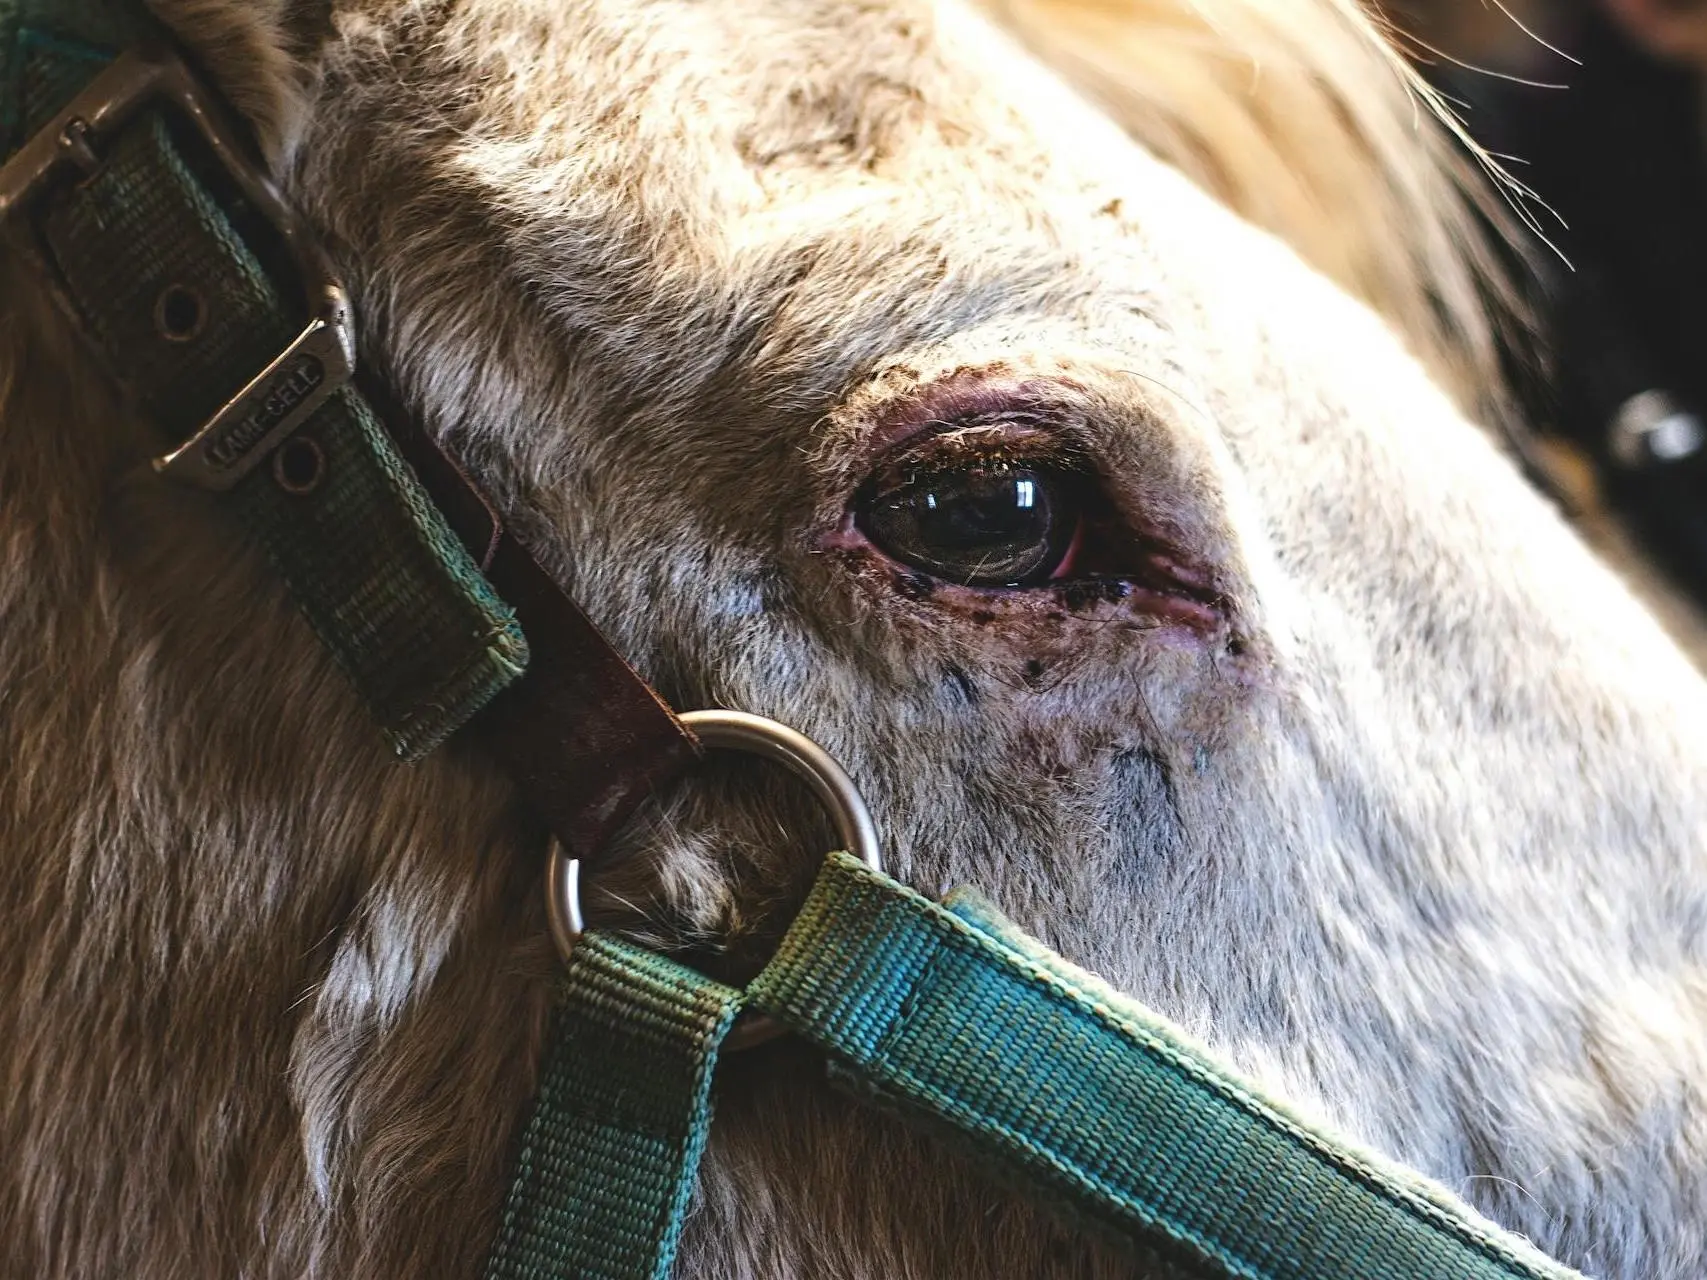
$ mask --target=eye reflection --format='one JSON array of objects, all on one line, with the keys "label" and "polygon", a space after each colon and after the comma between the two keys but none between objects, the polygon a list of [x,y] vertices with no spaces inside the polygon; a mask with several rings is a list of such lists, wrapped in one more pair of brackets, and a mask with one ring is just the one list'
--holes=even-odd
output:
[{"label": "eye reflection", "polygon": [[976,465],[908,473],[899,483],[864,494],[856,505],[856,523],[871,542],[894,559],[946,580],[973,587],[1027,587],[1048,582],[1064,566],[1082,522],[1081,478],[1067,471],[990,461]]}]

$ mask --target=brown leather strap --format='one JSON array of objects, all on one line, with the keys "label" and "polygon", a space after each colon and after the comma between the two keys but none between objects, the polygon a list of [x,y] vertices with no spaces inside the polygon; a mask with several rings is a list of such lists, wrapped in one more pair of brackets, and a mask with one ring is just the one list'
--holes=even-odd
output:
[{"label": "brown leather strap", "polygon": [[636,673],[502,522],[496,510],[457,463],[424,434],[380,386],[368,394],[385,408],[388,428],[434,500],[502,598],[516,610],[530,653],[526,672],[477,715],[466,731],[478,738],[518,784],[526,800],[575,858],[591,863],[650,793],[669,786],[699,756],[699,744],[661,697]]},{"label": "brown leather strap", "polygon": [[635,672],[515,538],[503,534],[487,576],[502,597],[516,609],[532,652],[525,675],[495,697],[470,725],[518,783],[526,797],[573,856],[591,863],[647,796],[675,781],[700,754],[697,742],[660,696]]}]

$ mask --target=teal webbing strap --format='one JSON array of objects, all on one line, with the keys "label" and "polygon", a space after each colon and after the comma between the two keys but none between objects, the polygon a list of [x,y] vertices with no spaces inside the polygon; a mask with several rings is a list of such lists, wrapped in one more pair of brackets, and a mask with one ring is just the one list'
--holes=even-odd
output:
[{"label": "teal webbing strap", "polygon": [[839,1075],[902,1110],[955,1129],[996,1172],[1041,1190],[1086,1218],[1218,1274],[1267,1280],[1560,1280],[1574,1274],[1476,1215],[1442,1189],[1287,1116],[1166,1021],[1047,951],[970,894],[939,907],[845,854],[833,854],[775,958],[748,990],[747,999],[829,1053]]},{"label": "teal webbing strap", "polygon": [[737,1012],[740,994],[611,935],[591,931],[578,941],[568,961],[533,1115],[525,1128],[518,1165],[486,1272],[487,1280],[666,1280],[710,1120],[710,1083],[718,1049]]},{"label": "teal webbing strap", "polygon": [[[356,391],[348,386],[328,400],[295,434],[318,446],[320,478],[310,488],[288,487],[263,465],[219,498],[264,549],[312,625],[351,679],[396,752],[409,761],[425,756],[524,670],[528,649],[512,612],[494,593]],[[168,113],[150,108],[138,116],[104,153],[93,177],[55,185],[29,212],[32,230],[86,331],[110,369],[161,432],[162,451],[190,435],[292,342],[304,322],[296,284],[281,285],[250,234],[261,229],[208,157],[168,127]],[[16,148],[81,90],[117,49],[154,30],[139,8],[93,0],[0,0],[0,160]],[[157,318],[161,299],[173,290],[199,299],[206,317],[189,340],[163,334]]]},{"label": "teal webbing strap", "polygon": [[1289,1116],[1169,1023],[1043,948],[970,892],[937,906],[844,853],[831,854],[779,953],[743,995],[608,935],[587,934],[572,955],[547,1068],[486,1280],[665,1280],[709,1119],[709,1081],[716,1049],[743,999],[829,1052],[834,1079],[962,1139],[998,1176],[1046,1195],[1073,1214],[1201,1273],[1257,1280],[1582,1280],[1472,1211],[1439,1186]]}]

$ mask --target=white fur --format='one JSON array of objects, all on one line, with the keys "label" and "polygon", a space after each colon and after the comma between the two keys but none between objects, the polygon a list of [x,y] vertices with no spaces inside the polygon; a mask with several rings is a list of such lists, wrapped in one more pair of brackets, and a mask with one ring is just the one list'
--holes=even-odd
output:
[{"label": "white fur", "polygon": [[[342,261],[362,313],[364,350],[426,423],[459,450],[606,633],[678,706],[731,705],[790,721],[841,757],[876,807],[898,873],[927,892],[970,881],[1056,947],[1178,1020],[1299,1107],[1426,1171],[1550,1251],[1600,1276],[1689,1279],[1707,1270],[1707,687],[1650,620],[1451,405],[1381,320],[1127,138],[975,13],[954,2],[482,0],[340,9],[334,26],[229,0],[216,46],[187,8],[160,6],[258,120],[287,188]],[[46,305],[8,263],[0,291],[0,756],[0,991],[0,1253],[17,1276],[449,1276],[478,1274],[531,1079],[553,963],[537,896],[539,838],[490,764],[457,745],[413,772],[396,765],[266,570],[213,507],[150,474],[148,428],[125,417]],[[1093,457],[1114,503],[1214,566],[1223,619],[1200,637],[1100,604],[1053,618],[1005,601],[979,622],[825,547],[893,407],[949,377],[1048,387],[1051,421]],[[827,1091],[810,1057],[790,1048],[731,1062],[679,1275],[705,1278],[1113,1276],[1131,1269],[936,1149]],[[809,803],[759,770],[720,764],[634,826],[595,909],[664,937],[726,940],[737,962],[764,946],[828,840]],[[1402,84],[1361,88],[1385,113]]]}]

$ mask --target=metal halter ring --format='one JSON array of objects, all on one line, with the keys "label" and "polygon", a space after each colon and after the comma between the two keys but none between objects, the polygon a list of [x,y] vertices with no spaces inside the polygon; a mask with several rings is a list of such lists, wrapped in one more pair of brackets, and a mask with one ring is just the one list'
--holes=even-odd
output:
[{"label": "metal halter ring", "polygon": [[[875,871],[883,871],[879,839],[873,819],[856,786],[834,758],[805,736],[775,720],[736,711],[704,710],[681,714],[680,719],[706,748],[743,751],[775,761],[806,782],[832,818],[841,844]],[[559,842],[552,840],[548,862],[547,901],[551,932],[561,954],[566,958],[585,928],[579,897],[579,860],[569,858]]]}]

